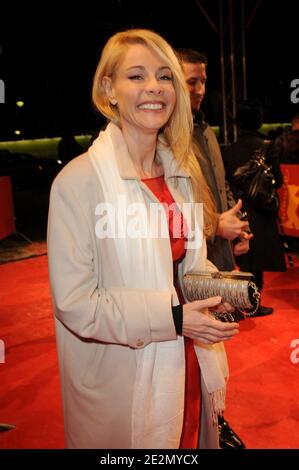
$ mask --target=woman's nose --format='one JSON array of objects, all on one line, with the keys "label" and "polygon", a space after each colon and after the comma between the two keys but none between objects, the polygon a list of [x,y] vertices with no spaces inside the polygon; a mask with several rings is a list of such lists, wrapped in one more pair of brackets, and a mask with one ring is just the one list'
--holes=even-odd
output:
[{"label": "woman's nose", "polygon": [[159,82],[156,78],[151,78],[148,80],[147,87],[147,92],[154,94],[160,94],[162,90],[161,86]]}]

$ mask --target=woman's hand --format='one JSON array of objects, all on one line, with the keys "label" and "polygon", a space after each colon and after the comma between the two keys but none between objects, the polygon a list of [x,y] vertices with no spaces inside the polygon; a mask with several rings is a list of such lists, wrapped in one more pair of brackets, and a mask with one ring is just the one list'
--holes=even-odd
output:
[{"label": "woman's hand", "polygon": [[221,297],[217,296],[202,300],[190,302],[183,306],[183,326],[182,335],[197,340],[205,344],[211,344],[230,339],[239,332],[239,324],[234,322],[230,323],[225,323],[215,319],[213,316],[202,312],[202,310],[208,308],[221,313],[227,311],[231,311],[234,309],[228,303],[222,304],[221,301]]}]

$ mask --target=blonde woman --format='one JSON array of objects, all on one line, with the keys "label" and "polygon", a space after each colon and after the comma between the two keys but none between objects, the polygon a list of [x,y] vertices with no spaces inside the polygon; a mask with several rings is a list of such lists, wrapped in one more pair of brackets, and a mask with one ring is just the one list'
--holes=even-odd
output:
[{"label": "blonde woman", "polygon": [[[54,309],[64,411],[66,442],[69,448],[218,448],[217,414],[223,410],[227,364],[222,341],[232,338],[238,331],[238,325],[219,322],[210,315],[208,309],[219,311],[231,308],[218,297],[190,303],[184,301],[182,279],[184,273],[193,269],[213,269],[206,260],[205,234],[214,230],[213,208],[191,147],[192,118],[189,97],[182,71],[173,50],[161,36],[149,30],[131,30],[118,33],[111,37],[104,48],[94,77],[93,100],[96,107],[110,122],[86,153],[70,162],[57,177],[52,186],[48,230],[49,270]],[[201,208],[204,201],[204,227],[201,223]]]}]

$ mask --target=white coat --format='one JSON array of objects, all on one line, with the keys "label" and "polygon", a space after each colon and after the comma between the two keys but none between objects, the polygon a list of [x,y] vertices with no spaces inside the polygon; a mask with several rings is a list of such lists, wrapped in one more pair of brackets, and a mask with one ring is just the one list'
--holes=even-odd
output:
[{"label": "white coat", "polygon": [[[171,343],[177,339],[171,309],[173,291],[166,289],[143,289],[125,286],[115,241],[108,238],[99,239],[96,235],[95,228],[97,221],[96,208],[99,203],[105,201],[104,193],[91,160],[90,154],[86,153],[70,162],[55,179],[51,192],[48,231],[48,248],[50,281],[54,308],[57,344],[61,378],[66,441],[69,448],[132,448],[132,404],[136,371],[136,352],[152,343]],[[227,371],[226,357],[221,345],[217,345],[211,361],[207,360],[200,366],[208,372],[213,364],[210,377],[207,372],[202,381],[202,431],[200,448],[218,448],[217,427],[212,424],[211,402],[206,386],[223,384]],[[116,154],[117,166],[121,179],[141,187],[146,206],[157,199],[139,179],[123,143],[121,131],[111,123],[105,133],[110,132],[114,146],[120,151]],[[159,153],[164,169],[165,179],[175,200],[180,203],[190,200],[190,178],[182,171],[177,170],[175,162],[169,155],[169,151]],[[184,262],[196,269],[202,268],[206,255],[205,243],[197,250],[188,250]],[[168,270],[172,274],[172,262],[170,252],[169,240],[162,240],[159,246],[159,253]],[[142,267],[143,260],[136,259],[136,271]],[[181,266],[180,282],[184,271]],[[113,189],[114,180],[109,181]],[[173,447],[177,446],[178,442],[174,442]]]}]

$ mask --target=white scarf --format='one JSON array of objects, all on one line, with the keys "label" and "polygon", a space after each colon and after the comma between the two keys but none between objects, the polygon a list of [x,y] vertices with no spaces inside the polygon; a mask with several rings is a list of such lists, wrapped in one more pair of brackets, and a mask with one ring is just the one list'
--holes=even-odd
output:
[{"label": "white scarf", "polygon": [[[142,349],[136,350],[136,362],[137,366],[134,387],[132,410],[132,448],[177,448],[179,445],[183,419],[185,370],[184,347],[184,338],[178,335],[177,340],[151,343]],[[149,238],[115,238],[115,248],[118,255],[124,287],[146,289],[162,289],[172,291],[173,305],[179,304],[173,283],[172,258],[169,239]],[[142,186],[138,177],[124,179],[120,174],[118,162],[121,156],[130,166],[130,158],[121,130],[111,122],[94,142],[89,151],[89,155],[99,178],[105,200],[117,208],[120,194],[127,206],[138,203],[145,205],[146,190]],[[207,389],[211,393],[222,390],[225,384],[223,372],[227,375],[226,371],[221,370],[213,348],[196,346],[196,351]],[[172,167],[176,164],[170,152],[158,152],[164,166]],[[126,224],[125,214],[119,214],[119,224]],[[143,213],[141,224],[146,224],[147,214]],[[223,398],[218,406],[223,408]],[[163,222],[167,224],[166,214]],[[189,270],[190,264],[183,269]],[[173,160],[167,162],[165,158]]]}]

